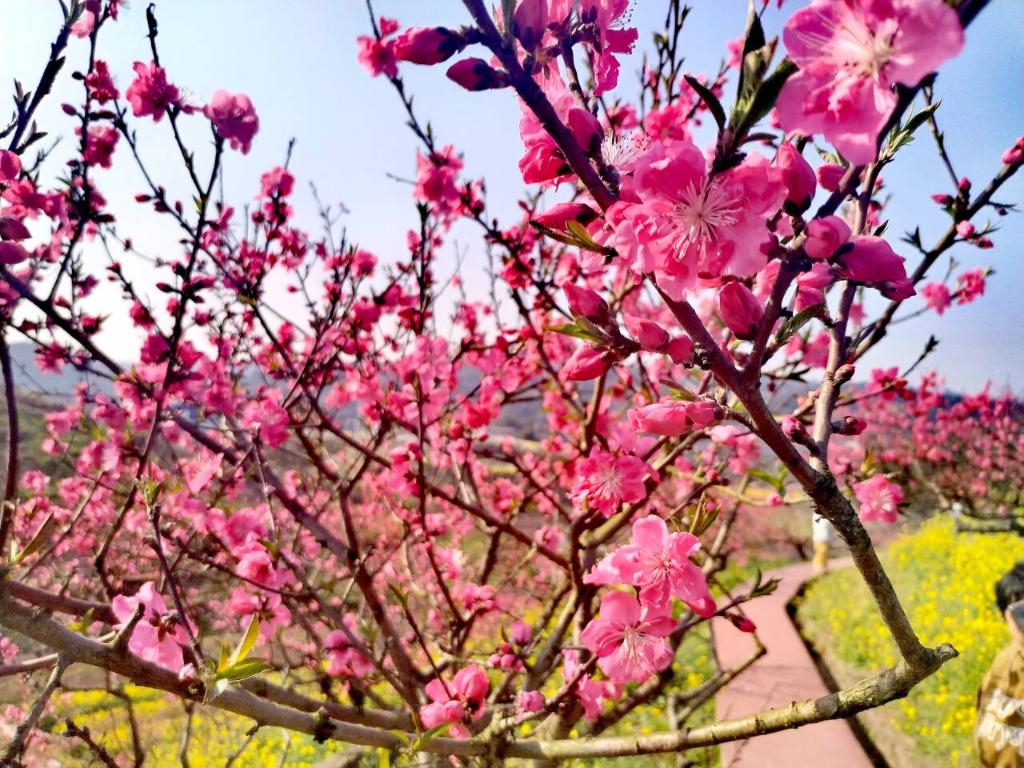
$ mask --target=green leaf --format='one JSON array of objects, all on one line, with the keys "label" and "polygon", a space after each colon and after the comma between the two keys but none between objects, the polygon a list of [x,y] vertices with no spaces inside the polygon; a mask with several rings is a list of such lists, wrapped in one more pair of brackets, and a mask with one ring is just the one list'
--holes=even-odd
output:
[{"label": "green leaf", "polygon": [[390,768],[391,762],[391,754],[389,750],[383,747],[377,747],[378,764],[378,768]]},{"label": "green leaf", "polygon": [[409,748],[410,752],[418,752],[423,750],[431,741],[447,732],[452,723],[445,722],[426,731],[417,738]]},{"label": "green leaf", "polygon": [[784,480],[780,481],[780,478],[763,469],[755,468],[747,471],[749,475],[758,479],[773,487],[777,491],[781,494],[785,490]]},{"label": "green leaf", "polygon": [[660,383],[669,391],[671,399],[692,402],[697,400],[698,396],[694,393],[668,379],[661,379]]},{"label": "green leaf", "polygon": [[818,304],[805,308],[792,317],[785,320],[780,326],[775,336],[775,340],[777,345],[785,344],[788,340],[808,322],[822,312],[825,306],[824,304]]},{"label": "green leaf", "polygon": [[544,330],[570,336],[576,338],[590,342],[596,343],[602,341],[602,337],[589,329],[580,325],[578,318],[575,322],[558,325],[549,326],[545,326]]},{"label": "green leaf", "polygon": [[233,667],[246,658],[254,647],[259,637],[259,627],[260,625],[258,616],[254,613],[251,618],[247,629],[242,639],[228,660],[228,667]]},{"label": "green leaf", "polygon": [[726,118],[723,106],[714,94],[707,87],[702,84],[695,78],[689,75],[685,75],[684,78],[688,84],[698,95],[708,108],[715,120],[720,131],[724,130],[726,123]]},{"label": "green leaf", "polygon": [[50,513],[39,527],[36,532],[23,550],[15,554],[12,547],[12,561],[16,565],[22,562],[44,546],[57,526],[53,513]]},{"label": "green leaf", "polygon": [[225,679],[231,682],[238,682],[255,676],[265,671],[272,669],[273,667],[261,659],[254,658],[241,661],[221,672],[217,676],[218,680]]},{"label": "green leaf", "polygon": [[749,94],[757,90],[767,64],[764,59],[763,50],[766,46],[766,41],[762,25],[753,0],[749,0],[741,67],[738,85],[737,96],[738,101],[744,101]]},{"label": "green leaf", "polygon": [[[734,121],[737,133],[744,134],[766,116],[774,107],[780,93],[787,80],[797,71],[796,65],[787,58],[782,60],[769,77],[764,80],[757,89],[756,93],[749,99],[749,106],[742,110],[742,115],[734,113]],[[738,106],[737,113],[741,112]]]}]

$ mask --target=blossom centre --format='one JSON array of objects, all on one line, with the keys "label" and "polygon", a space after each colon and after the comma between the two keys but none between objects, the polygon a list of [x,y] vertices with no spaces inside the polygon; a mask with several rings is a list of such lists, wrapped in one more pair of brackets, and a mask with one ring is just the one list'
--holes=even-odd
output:
[{"label": "blossom centre", "polygon": [[689,246],[704,246],[714,241],[721,229],[729,227],[736,223],[740,207],[740,202],[737,197],[715,180],[691,183],[671,209],[669,214],[680,233],[676,243],[683,251]]}]

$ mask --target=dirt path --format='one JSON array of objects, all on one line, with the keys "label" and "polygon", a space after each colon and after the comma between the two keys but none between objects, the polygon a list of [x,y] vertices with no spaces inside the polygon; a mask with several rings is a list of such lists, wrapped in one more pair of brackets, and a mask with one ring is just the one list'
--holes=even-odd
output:
[{"label": "dirt path", "polygon": [[[782,579],[774,594],[752,601],[745,606],[747,614],[758,626],[758,633],[768,652],[717,697],[716,707],[718,719],[739,717],[802,699],[819,697],[829,692],[785,607],[811,574],[810,564],[802,563],[782,568],[765,575]],[[723,768],[870,768],[873,764],[846,721],[826,721],[795,730],[785,731],[722,745],[721,756]],[[753,649],[752,638],[734,628],[728,621],[716,619],[713,625],[715,648],[724,668],[736,666],[749,657]]]}]

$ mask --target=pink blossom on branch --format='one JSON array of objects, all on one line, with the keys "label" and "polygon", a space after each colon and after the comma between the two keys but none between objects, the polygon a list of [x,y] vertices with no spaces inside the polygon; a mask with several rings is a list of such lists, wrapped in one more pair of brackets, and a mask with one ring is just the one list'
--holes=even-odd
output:
[{"label": "pink blossom on branch", "polygon": [[657,479],[657,473],[642,459],[629,455],[615,456],[600,449],[594,449],[578,466],[578,478],[572,490],[573,501],[579,506],[584,505],[607,516],[616,512],[622,503],[634,503],[642,500],[647,494],[645,482],[648,477]]},{"label": "pink blossom on branch", "polygon": [[853,487],[855,495],[860,505],[859,514],[861,519],[866,522],[878,521],[888,523],[896,523],[899,507],[903,500],[903,492],[899,485],[889,480],[884,475],[876,475],[868,480],[855,483]]},{"label": "pink blossom on branch", "polygon": [[213,124],[219,136],[233,148],[247,155],[259,127],[259,121],[249,97],[243,94],[231,94],[223,90],[218,90],[213,95],[209,104],[204,108],[203,113]]},{"label": "pink blossom on branch", "polygon": [[722,409],[716,402],[706,399],[700,399],[692,401],[671,399],[666,399],[655,403],[630,410],[629,419],[631,426],[638,431],[662,436],[679,436],[697,429],[713,425],[723,417]]},{"label": "pink blossom on branch", "polygon": [[182,644],[187,643],[187,636],[177,617],[169,615],[164,600],[152,582],[145,582],[133,596],[116,595],[111,603],[111,608],[121,627],[125,627],[139,605],[143,606],[142,618],[134,628],[128,643],[129,650],[144,660],[175,671],[183,666]]},{"label": "pink blossom on branch", "polygon": [[181,98],[177,87],[168,82],[165,70],[154,62],[147,63],[135,62],[133,68],[136,73],[136,77],[125,92],[126,98],[132,107],[135,117],[152,116],[155,122],[160,122],[167,109],[176,106],[180,106]]},{"label": "pink blossom on branch", "polygon": [[621,547],[598,563],[584,579],[585,583],[604,585],[609,584],[625,584],[638,587],[642,604],[657,607],[667,606],[671,597],[682,600],[701,617],[713,616],[716,607],[703,572],[690,559],[700,547],[700,540],[689,532],[669,533],[665,521],[656,515],[650,515],[632,524],[632,543]]},{"label": "pink blossom on branch", "polygon": [[671,663],[673,656],[671,648],[665,639],[675,628],[676,622],[666,610],[642,608],[635,597],[625,592],[608,592],[602,599],[599,618],[591,620],[581,633],[582,643],[598,657],[598,666],[615,683],[642,682]]},{"label": "pink blossom on branch", "polygon": [[[765,220],[779,209],[788,194],[780,170],[771,166],[763,156],[753,154],[740,166],[709,178],[706,158],[695,145],[686,141],[655,142],[636,162],[634,185],[636,201],[619,202],[617,215],[623,222],[610,243],[631,261],[634,272],[655,274],[659,286],[673,298],[680,299],[702,279],[727,276],[752,277],[767,261],[763,248],[772,240]],[[619,234],[628,231],[628,241]]]},{"label": "pink blossom on branch", "polygon": [[822,134],[853,164],[866,164],[875,158],[877,137],[897,106],[896,84],[913,86],[961,50],[965,38],[956,12],[942,0],[815,0],[808,7],[798,10],[787,23],[782,37],[790,58],[800,69],[785,84],[776,104],[782,128],[807,135]]}]

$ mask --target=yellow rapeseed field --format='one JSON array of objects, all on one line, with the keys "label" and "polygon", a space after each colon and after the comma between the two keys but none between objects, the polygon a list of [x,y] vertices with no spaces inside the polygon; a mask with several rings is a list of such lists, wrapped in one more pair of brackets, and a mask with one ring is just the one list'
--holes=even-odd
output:
[{"label": "yellow rapeseed field", "polygon": [[[950,643],[962,654],[912,691],[907,698],[889,705],[899,728],[913,736],[922,755],[935,758],[939,765],[974,765],[973,735],[976,691],[982,677],[995,655],[1009,642],[1008,630],[994,603],[994,584],[1017,560],[1024,559],[1024,539],[1010,534],[958,534],[950,518],[935,518],[893,543],[882,558],[913,624],[925,644]],[[811,584],[800,606],[798,616],[817,646],[830,648],[841,660],[868,673],[895,662],[896,651],[858,575],[850,569],[831,574]]]}]

